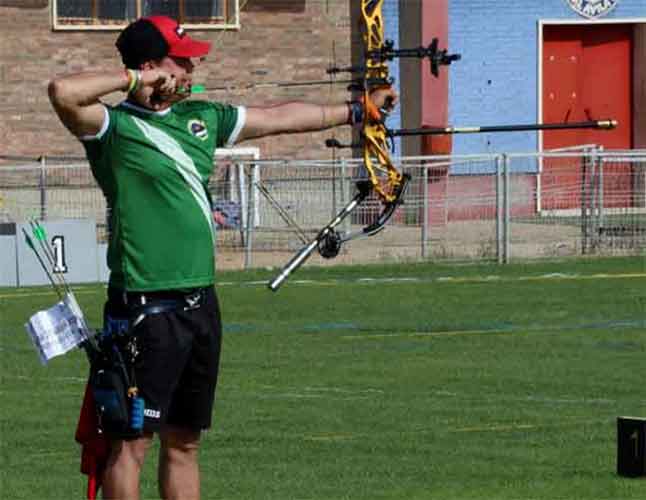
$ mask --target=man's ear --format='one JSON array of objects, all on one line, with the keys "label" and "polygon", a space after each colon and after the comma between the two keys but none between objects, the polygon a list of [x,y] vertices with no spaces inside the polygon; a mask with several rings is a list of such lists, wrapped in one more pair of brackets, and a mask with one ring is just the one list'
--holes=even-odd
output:
[{"label": "man's ear", "polygon": [[147,61],[140,64],[139,69],[142,70],[149,70],[155,67],[152,61]]}]

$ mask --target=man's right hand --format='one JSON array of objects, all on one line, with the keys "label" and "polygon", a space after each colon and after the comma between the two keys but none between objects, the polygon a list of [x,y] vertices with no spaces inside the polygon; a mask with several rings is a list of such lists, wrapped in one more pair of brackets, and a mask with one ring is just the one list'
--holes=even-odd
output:
[{"label": "man's right hand", "polygon": [[173,94],[177,91],[178,83],[175,76],[163,70],[156,68],[143,70],[141,73],[141,88],[149,87],[156,93],[162,96],[168,96]]},{"label": "man's right hand", "polygon": [[190,92],[179,92],[180,88],[189,87],[191,81],[183,82],[178,81],[175,75],[169,73],[161,69],[153,68],[142,71],[140,90],[143,89],[143,93],[149,101],[153,109],[158,110],[165,108],[190,96]]}]

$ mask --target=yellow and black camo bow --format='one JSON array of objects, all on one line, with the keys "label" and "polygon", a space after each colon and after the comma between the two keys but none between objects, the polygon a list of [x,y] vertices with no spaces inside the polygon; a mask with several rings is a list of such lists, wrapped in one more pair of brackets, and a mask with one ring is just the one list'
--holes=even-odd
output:
[{"label": "yellow and black camo bow", "polygon": [[[347,206],[290,260],[268,285],[271,290],[276,291],[293,271],[299,268],[317,248],[322,257],[331,258],[338,254],[342,243],[358,236],[371,236],[382,230],[403,199],[410,176],[400,171],[391,159],[389,143],[393,133],[385,126],[386,110],[376,108],[370,94],[377,89],[390,87],[394,81],[389,75],[388,62],[396,57],[430,58],[432,73],[437,77],[439,65],[447,65],[460,57],[437,49],[437,38],[430,46],[413,49],[395,50],[393,42],[384,37],[383,0],[361,0],[361,15],[364,50],[364,65],[345,68],[328,68],[328,74],[347,72],[357,76],[351,88],[360,90],[363,109],[363,121],[360,144],[343,145],[334,140],[326,142],[329,147],[349,147],[362,149],[364,173],[357,183],[357,193]],[[358,232],[341,235],[334,229],[373,192],[383,204],[383,209],[373,222]]]}]

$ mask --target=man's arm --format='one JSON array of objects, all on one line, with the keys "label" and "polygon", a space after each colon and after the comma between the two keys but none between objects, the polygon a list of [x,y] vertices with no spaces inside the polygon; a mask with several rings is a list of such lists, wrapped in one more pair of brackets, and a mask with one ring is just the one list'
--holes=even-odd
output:
[{"label": "man's arm", "polygon": [[299,102],[292,102],[268,107],[251,107],[247,109],[245,125],[238,139],[239,141],[271,135],[290,133],[317,131],[326,129],[348,123],[348,108],[347,104],[333,105],[322,105]]},{"label": "man's arm", "polygon": [[94,135],[99,132],[104,121],[105,113],[103,106],[98,99],[112,92],[127,90],[129,81],[126,73],[122,70],[110,72],[89,72],[69,75],[54,79],[49,83],[48,90],[50,100],[62,123],[76,136]]},{"label": "man's arm", "polygon": [[[64,125],[76,136],[94,135],[99,132],[104,121],[105,113],[103,106],[99,101],[101,97],[117,91],[127,91],[131,82],[127,72],[123,70],[105,72],[87,72],[63,76],[52,80],[49,84],[48,90],[50,99],[57,114]],[[160,89],[165,93],[172,93],[175,89],[175,81],[172,76],[164,71],[154,68],[142,70],[140,74],[139,87],[148,86]]]},{"label": "man's arm", "polygon": [[[249,107],[247,112],[245,125],[238,138],[238,142],[249,139],[278,134],[318,131],[349,123],[349,109],[347,103],[341,104],[323,105],[298,102],[291,102],[269,107]],[[390,110],[397,101],[397,94],[392,88],[382,88],[370,93],[370,99],[376,108]]]}]

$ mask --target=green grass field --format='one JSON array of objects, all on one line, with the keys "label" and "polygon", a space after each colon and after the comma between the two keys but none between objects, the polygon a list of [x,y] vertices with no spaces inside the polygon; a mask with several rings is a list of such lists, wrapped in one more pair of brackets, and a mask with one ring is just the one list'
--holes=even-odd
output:
[{"label": "green grass field", "polygon": [[[213,429],[204,435],[202,454],[204,499],[444,499],[646,499],[646,481],[616,476],[616,416],[646,416],[646,260],[642,257],[501,266],[418,265],[301,270],[277,295],[264,288],[269,272],[222,273],[218,289],[225,321],[223,358]],[[83,352],[73,352],[42,367],[22,325],[32,313],[56,302],[49,289],[0,289],[1,420],[0,499],[83,499],[86,479],[79,474],[79,446],[72,440],[88,367]],[[74,287],[91,323],[97,327],[105,288],[101,286]],[[157,498],[154,448],[149,455],[142,483],[142,498]]]}]

